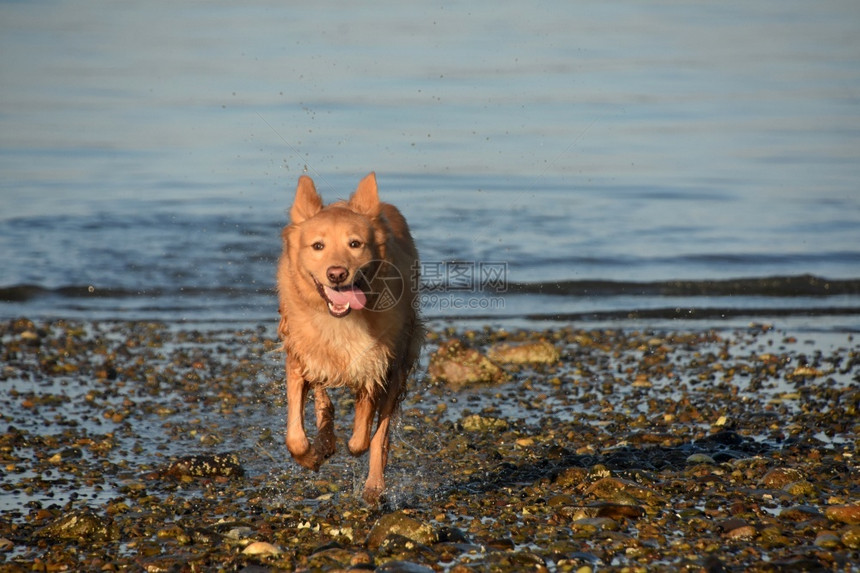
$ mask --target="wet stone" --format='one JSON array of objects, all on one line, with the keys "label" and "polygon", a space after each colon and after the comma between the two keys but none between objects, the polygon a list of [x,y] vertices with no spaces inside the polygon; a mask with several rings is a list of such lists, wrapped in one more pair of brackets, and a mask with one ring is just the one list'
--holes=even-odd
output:
[{"label": "wet stone", "polygon": [[833,549],[839,547],[841,544],[841,539],[839,535],[832,531],[821,531],[817,533],[813,545],[827,549]]},{"label": "wet stone", "polygon": [[798,470],[793,468],[777,467],[767,472],[763,477],[761,482],[764,487],[774,489],[780,489],[791,483],[800,481],[804,478],[803,474]]},{"label": "wet stone", "polygon": [[80,509],[68,512],[36,532],[37,536],[52,539],[81,539],[106,540],[111,537],[110,522],[88,509]]},{"label": "wet stone", "polygon": [[478,414],[474,414],[461,419],[460,424],[464,430],[471,432],[491,432],[505,430],[508,424],[505,420],[487,416],[482,416]]},{"label": "wet stone", "polygon": [[586,518],[578,519],[571,523],[571,530],[589,535],[596,533],[599,531],[616,530],[619,528],[619,524],[615,520],[605,517],[595,517],[591,518]]},{"label": "wet stone", "polygon": [[853,525],[846,528],[842,531],[841,538],[842,543],[847,547],[853,550],[860,549],[860,526],[857,525]]},{"label": "wet stone", "polygon": [[521,343],[501,343],[491,346],[487,353],[487,357],[491,360],[501,364],[515,364],[538,363],[552,364],[558,362],[560,358],[560,354],[557,348],[551,343],[545,340]]},{"label": "wet stone", "polygon": [[666,502],[658,493],[651,489],[631,481],[613,477],[605,477],[596,481],[586,489],[586,493],[609,502],[625,505],[636,505],[643,504],[651,506]]},{"label": "wet stone", "polygon": [[328,547],[316,550],[308,557],[304,566],[310,571],[338,569],[345,569],[352,565],[354,560],[355,552],[346,548],[337,546],[335,547]]},{"label": "wet stone", "polygon": [[392,560],[381,565],[374,570],[378,573],[433,573],[433,569],[429,567],[408,561],[396,560]]},{"label": "wet stone", "polygon": [[816,495],[817,489],[815,485],[806,480],[800,480],[785,485],[782,489],[793,497],[812,497]]},{"label": "wet stone", "polygon": [[165,477],[180,478],[184,476],[211,478],[217,477],[236,478],[244,476],[245,472],[237,455],[230,453],[223,453],[210,455],[192,455],[181,458],[171,463],[164,472]]},{"label": "wet stone", "polygon": [[837,522],[848,524],[860,524],[860,504],[849,504],[845,505],[838,505],[828,506],[825,510],[825,515],[827,518]]},{"label": "wet stone", "polygon": [[496,364],[477,350],[466,346],[458,339],[453,339],[440,345],[436,352],[431,356],[428,371],[431,379],[444,383],[454,388],[460,388],[471,385],[500,383],[507,380],[507,374]]},{"label": "wet stone", "polygon": [[616,520],[624,518],[629,519],[637,519],[645,515],[645,509],[637,505],[633,505],[612,503],[600,503],[590,507],[596,510],[596,517],[605,517]]},{"label": "wet stone", "polygon": [[726,532],[725,537],[729,539],[752,539],[757,535],[757,531],[755,527],[751,525],[742,525]]},{"label": "wet stone", "polygon": [[759,533],[759,537],[758,542],[760,546],[766,549],[771,549],[790,546],[792,544],[792,540],[780,527],[774,526],[770,526],[762,529]]},{"label": "wet stone", "polygon": [[376,522],[368,535],[366,543],[369,549],[377,549],[387,537],[393,535],[399,535],[418,543],[430,546],[438,540],[438,535],[430,525],[411,516],[405,511],[398,511],[381,516]]},{"label": "wet stone", "polygon": [[796,505],[783,509],[779,514],[780,519],[793,522],[800,522],[812,519],[821,519],[825,517],[816,507],[808,505]]},{"label": "wet stone", "polygon": [[[549,366],[535,362],[510,365],[512,383],[455,387],[415,373],[393,429],[385,502],[373,509],[360,500],[368,456],[354,460],[344,452],[355,410],[351,392],[331,392],[339,451],[315,473],[295,465],[284,445],[283,357],[268,327],[203,331],[157,323],[21,323],[22,329],[38,333],[38,347],[25,343],[9,323],[0,323],[0,403],[4,418],[0,436],[0,495],[8,509],[0,512],[0,569],[45,571],[328,571],[418,568],[422,571],[577,571],[853,571],[860,543],[855,500],[860,360],[853,337],[840,347],[803,342],[801,358],[795,341],[766,328],[672,332],[561,327],[543,332],[445,329],[430,335],[432,345],[456,338],[485,357],[496,344],[552,343],[564,358]],[[202,467],[206,457],[239,451],[243,479]],[[827,374],[819,377],[787,378],[803,362]],[[306,427],[315,439],[313,404],[308,405]],[[72,515],[85,516],[76,527],[60,527]]]},{"label": "wet stone", "polygon": [[580,484],[584,483],[588,475],[588,471],[584,468],[575,467],[571,467],[563,470],[555,477],[554,482],[558,487],[566,488],[579,486]]},{"label": "wet stone", "polygon": [[249,544],[243,549],[242,553],[248,555],[278,555],[283,552],[281,548],[268,542],[260,541],[256,541]]},{"label": "wet stone", "polygon": [[715,465],[714,458],[706,454],[699,453],[693,454],[687,457],[686,462],[691,465],[702,464],[708,464]]}]

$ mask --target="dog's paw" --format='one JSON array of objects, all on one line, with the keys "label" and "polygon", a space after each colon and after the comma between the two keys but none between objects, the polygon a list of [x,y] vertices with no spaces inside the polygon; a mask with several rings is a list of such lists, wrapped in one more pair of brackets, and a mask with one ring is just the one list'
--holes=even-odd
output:
[{"label": "dog's paw", "polygon": [[336,451],[336,441],[333,437],[330,439],[318,439],[314,444],[314,450],[315,454],[319,459],[319,465],[324,461],[331,457]]},{"label": "dog's paw", "polygon": [[374,507],[380,505],[382,497],[383,491],[382,489],[371,488],[369,489],[366,488],[363,493],[362,496],[363,501],[369,506]]},{"label": "dog's paw", "polygon": [[300,456],[294,455],[292,456],[295,462],[305,468],[309,469],[313,471],[318,471],[321,465],[322,461],[314,452],[310,452]]},{"label": "dog's paw", "polygon": [[373,480],[369,479],[365,484],[362,496],[363,501],[368,505],[375,507],[381,503],[385,485],[383,480]]},{"label": "dog's paw", "polygon": [[355,456],[359,456],[365,453],[369,449],[370,443],[369,437],[364,439],[353,436],[348,442],[348,450],[351,455]]}]

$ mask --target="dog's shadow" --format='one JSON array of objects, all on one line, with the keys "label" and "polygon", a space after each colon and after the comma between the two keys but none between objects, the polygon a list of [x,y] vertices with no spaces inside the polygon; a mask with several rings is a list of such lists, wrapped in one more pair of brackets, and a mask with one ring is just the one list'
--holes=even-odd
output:
[{"label": "dog's shadow", "polygon": [[690,466],[690,457],[696,454],[703,454],[718,464],[740,459],[764,455],[773,450],[774,446],[742,435],[732,430],[725,430],[700,439],[674,446],[652,445],[632,446],[628,445],[616,447],[597,454],[578,454],[560,446],[549,446],[539,459],[518,464],[503,460],[493,469],[439,486],[429,495],[433,499],[442,499],[456,492],[474,494],[482,494],[505,489],[521,488],[546,480],[553,482],[567,469],[576,467],[588,470],[600,465],[616,475],[637,481],[640,473],[654,473],[666,470],[680,470]]}]

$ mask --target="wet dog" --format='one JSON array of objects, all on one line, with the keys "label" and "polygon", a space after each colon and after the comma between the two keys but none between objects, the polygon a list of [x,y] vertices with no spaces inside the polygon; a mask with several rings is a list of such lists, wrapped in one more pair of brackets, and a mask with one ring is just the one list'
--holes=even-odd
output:
[{"label": "wet dog", "polygon": [[[300,176],[288,224],[282,232],[283,248],[277,271],[280,319],[279,332],[286,353],[287,411],[286,444],[293,458],[303,466],[315,470],[337,450],[333,424],[334,408],[326,390],[335,387],[349,387],[355,395],[355,415],[352,435],[348,442],[349,453],[358,456],[370,449],[369,471],[362,496],[367,503],[376,504],[385,487],[384,472],[388,456],[391,419],[406,389],[406,379],[418,357],[424,332],[416,310],[418,254],[404,218],[396,207],[379,201],[376,178],[372,172],[361,181],[350,199],[324,206],[311,178]],[[304,429],[305,405],[308,393],[313,390],[317,435],[312,445]],[[376,431],[371,435],[375,416],[377,420]]]}]

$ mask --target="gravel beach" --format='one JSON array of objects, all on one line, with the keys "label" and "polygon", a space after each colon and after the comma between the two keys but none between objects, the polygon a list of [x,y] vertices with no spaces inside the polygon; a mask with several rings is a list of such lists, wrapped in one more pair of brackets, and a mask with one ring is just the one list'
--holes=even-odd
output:
[{"label": "gravel beach", "polygon": [[558,328],[542,331],[433,328],[395,427],[385,503],[369,508],[359,500],[366,459],[349,457],[343,442],[352,424],[351,396],[335,392],[338,453],[314,474],[291,462],[283,441],[285,407],[281,355],[270,324],[254,328],[134,322],[44,322],[21,319],[0,324],[0,571],[404,571],[856,571],[860,560],[860,441],[860,352],[851,333],[794,333],[761,323],[730,330],[663,331]]}]

